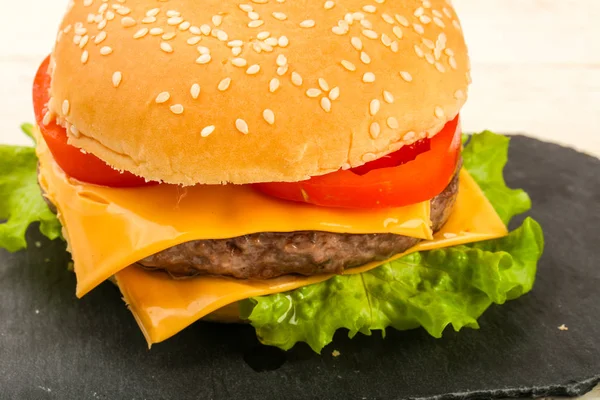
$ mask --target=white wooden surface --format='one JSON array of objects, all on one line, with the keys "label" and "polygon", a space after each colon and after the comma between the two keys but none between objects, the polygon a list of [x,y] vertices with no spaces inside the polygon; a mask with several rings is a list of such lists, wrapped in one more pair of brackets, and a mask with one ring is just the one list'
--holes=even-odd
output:
[{"label": "white wooden surface", "polygon": [[[522,132],[549,141],[561,143],[600,157],[600,0],[454,0],[455,5],[461,18],[472,58],[474,83],[471,88],[470,99],[463,113],[463,125],[466,131],[489,129],[501,132]],[[2,6],[5,11],[0,14],[0,114],[0,143],[27,143],[26,139],[18,133],[18,124],[31,120],[30,92],[32,77],[38,64],[51,49],[56,29],[67,0],[18,0]],[[600,388],[584,398],[600,400]]]}]

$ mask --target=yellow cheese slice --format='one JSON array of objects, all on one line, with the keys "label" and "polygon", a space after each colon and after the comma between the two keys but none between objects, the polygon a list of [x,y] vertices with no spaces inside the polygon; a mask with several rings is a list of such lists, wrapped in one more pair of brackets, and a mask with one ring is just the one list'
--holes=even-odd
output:
[{"label": "yellow cheese slice", "polygon": [[112,275],[143,258],[179,244],[192,240],[229,238],[257,232],[288,232],[302,230],[314,230],[344,233],[392,233],[426,239],[432,237],[429,201],[401,208],[375,210],[359,210],[327,208],[279,200],[261,194],[247,186],[196,186],[187,188],[171,185],[159,185],[151,187],[119,189],[95,186],[68,178],[56,163],[39,133],[37,152],[40,163],[39,181],[47,196],[56,206],[73,259],[77,278],[77,296],[81,297]]},{"label": "yellow cheese slice", "polygon": [[[116,274],[116,280],[127,304],[135,317],[149,344],[158,343],[174,335],[194,322],[216,310],[243,299],[286,291],[329,279],[332,275],[326,275],[307,277],[290,276],[262,281],[252,281],[238,280],[219,277],[201,277],[185,280],[173,280],[167,274],[159,272],[150,272],[134,266],[130,266]],[[422,242],[410,249],[406,253],[395,256],[392,260],[412,252],[450,246],[505,236],[508,232],[505,226],[468,172],[461,170],[458,196],[454,209],[448,221],[441,231],[437,232],[432,240]],[[346,271],[350,274],[368,271],[388,261],[383,261],[370,264]]]}]

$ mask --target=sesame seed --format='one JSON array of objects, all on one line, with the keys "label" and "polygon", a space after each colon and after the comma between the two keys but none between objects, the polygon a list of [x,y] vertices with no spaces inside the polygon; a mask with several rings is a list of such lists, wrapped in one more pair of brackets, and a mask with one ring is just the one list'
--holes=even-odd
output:
[{"label": "sesame seed", "polygon": [[222,16],[218,15],[214,15],[212,18],[212,23],[217,27],[218,27],[222,24],[223,18]]},{"label": "sesame seed", "polygon": [[202,54],[201,56],[197,58],[195,62],[199,64],[206,64],[210,62],[211,61],[211,57],[210,54]]},{"label": "sesame seed", "polygon": [[87,50],[86,50],[82,52],[81,57],[81,61],[83,64],[87,63],[87,62],[89,58],[89,54]]},{"label": "sesame seed", "polygon": [[266,39],[265,42],[267,44],[270,46],[278,46],[278,39],[274,37],[270,37]]},{"label": "sesame seed", "polygon": [[174,17],[178,17],[182,14],[180,12],[173,10],[168,10],[166,13],[167,17],[171,18]]},{"label": "sesame seed", "polygon": [[443,18],[443,14],[437,10],[435,8],[433,11],[432,9],[432,14],[435,16],[439,18]]},{"label": "sesame seed", "polygon": [[196,36],[192,37],[187,40],[187,44],[191,45],[195,45],[199,43],[201,41],[201,37],[199,36]]},{"label": "sesame seed", "polygon": [[446,72],[446,70],[444,66],[439,62],[436,62],[435,65],[436,68],[439,72],[444,73]]},{"label": "sesame seed", "polygon": [[150,29],[149,33],[154,36],[162,35],[164,32],[165,31],[161,28],[157,28],[159,27]]},{"label": "sesame seed", "polygon": [[141,21],[142,23],[147,24],[155,23],[157,19],[155,18],[157,17],[144,17]]},{"label": "sesame seed", "polygon": [[424,10],[425,11],[423,7],[419,7],[414,13],[415,18],[416,17],[419,17],[424,14]]},{"label": "sesame seed", "polygon": [[210,125],[205,127],[201,130],[201,137],[205,138],[206,137],[207,137],[215,131],[215,127],[214,125]]},{"label": "sesame seed", "polygon": [[390,37],[386,34],[384,32],[381,36],[381,40],[383,44],[387,47],[389,47],[391,45],[392,41]]},{"label": "sesame seed", "polygon": [[195,35],[200,35],[202,33],[199,27],[195,26],[191,26],[189,29],[190,32]]},{"label": "sesame seed", "polygon": [[368,54],[363,51],[362,53],[361,51],[360,57],[361,61],[365,64],[370,64],[371,60],[370,56],[368,56]]},{"label": "sesame seed", "polygon": [[395,22],[393,18],[388,14],[387,13],[383,13],[382,15],[382,19],[389,24],[394,24]]},{"label": "sesame seed", "polygon": [[318,81],[318,83],[320,87],[323,91],[328,92],[329,90],[329,86],[325,79],[323,78],[319,78]]},{"label": "sesame seed", "polygon": [[387,118],[386,122],[389,128],[393,129],[397,129],[399,126],[397,119],[394,117],[390,117],[388,118]]},{"label": "sesame seed", "polygon": [[373,27],[372,23],[366,19],[361,19],[360,22],[361,26],[362,26],[367,29],[372,29]]},{"label": "sesame seed", "polygon": [[278,78],[272,78],[269,84],[269,88],[270,92],[274,93],[280,86],[280,82]]},{"label": "sesame seed", "polygon": [[366,5],[362,7],[363,11],[371,13],[375,13],[377,9],[374,5]]},{"label": "sesame seed", "polygon": [[79,137],[80,135],[80,133],[78,129],[73,125],[72,124],[69,128],[69,130],[74,136]]},{"label": "sesame seed", "polygon": [[62,112],[65,116],[69,113],[70,109],[70,104],[68,100],[64,100],[62,106]]},{"label": "sesame seed", "polygon": [[395,17],[398,22],[399,23],[405,27],[409,27],[410,26],[409,22],[405,17],[398,14],[395,14]]},{"label": "sesame seed", "polygon": [[119,15],[124,16],[130,14],[131,10],[129,8],[125,7],[120,7],[116,9],[116,11]]},{"label": "sesame seed", "polygon": [[303,20],[299,25],[300,27],[305,28],[311,28],[315,26],[316,24],[314,20]]},{"label": "sesame seed", "polygon": [[449,18],[452,18],[453,17],[452,14],[448,8],[444,7],[443,10],[444,14]]},{"label": "sesame seed", "polygon": [[364,29],[363,31],[362,29],[362,34],[366,37],[370,39],[376,39],[378,38],[378,34],[374,31],[369,29]]},{"label": "sesame seed", "polygon": [[197,49],[198,50],[200,54],[204,55],[205,54],[210,54],[210,49],[208,47],[204,46],[198,46]]},{"label": "sesame seed", "polygon": [[261,40],[265,40],[266,39],[270,36],[270,32],[266,31],[262,31],[257,34],[257,39]]},{"label": "sesame seed", "polygon": [[453,20],[452,23],[455,28],[455,29],[460,30],[461,30],[461,28],[459,22],[457,20]]},{"label": "sesame seed", "polygon": [[100,49],[100,54],[103,55],[109,55],[113,52],[112,48],[108,46],[105,46]]},{"label": "sesame seed", "polygon": [[250,21],[247,26],[251,28],[254,28],[262,26],[264,23],[264,21],[260,20],[252,20],[254,21]]},{"label": "sesame seed", "polygon": [[170,40],[177,36],[176,32],[169,32],[162,35],[162,39],[165,40]]},{"label": "sesame seed", "polygon": [[232,48],[232,54],[235,56],[239,56],[242,52],[242,48],[240,47],[236,47]]},{"label": "sesame seed", "polygon": [[199,84],[195,83],[191,86],[190,93],[193,99],[198,99],[201,91],[201,88]]},{"label": "sesame seed", "polygon": [[121,24],[125,27],[131,27],[136,25],[136,20],[130,17],[123,17],[121,20]]},{"label": "sesame seed", "polygon": [[347,23],[348,24],[352,24],[354,20],[353,15],[350,13],[346,13],[344,17],[344,19]]},{"label": "sesame seed", "polygon": [[376,99],[372,99],[369,106],[369,111],[372,116],[374,116],[379,112],[380,108],[380,101]]},{"label": "sesame seed", "polygon": [[227,44],[228,47],[239,47],[243,45],[243,41],[241,40],[232,40],[234,41],[229,41]]},{"label": "sesame seed", "polygon": [[326,10],[330,10],[331,9],[335,6],[335,2],[330,0],[329,0],[324,3],[324,7]]},{"label": "sesame seed", "polygon": [[248,13],[253,11],[253,7],[251,5],[247,4],[240,4],[239,7],[241,10]]},{"label": "sesame seed", "polygon": [[445,116],[445,112],[444,111],[441,107],[437,106],[436,105],[434,113],[436,117],[441,119],[442,118]]},{"label": "sesame seed", "polygon": [[93,4],[93,0],[84,0],[83,3],[84,6],[87,7],[91,6]]},{"label": "sesame seed", "polygon": [[287,15],[285,13],[281,12],[273,12],[272,15],[275,19],[282,21],[287,19]]},{"label": "sesame seed", "polygon": [[106,26],[107,24],[107,20],[105,19],[103,20],[102,20],[98,23],[97,27],[99,30],[103,30]]},{"label": "sesame seed", "polygon": [[418,57],[423,57],[424,55],[424,53],[422,49],[416,44],[414,46],[415,53],[416,53]]},{"label": "sesame seed", "polygon": [[143,28],[139,30],[133,35],[134,40],[135,39],[139,39],[147,35],[149,31],[148,28]]},{"label": "sesame seed", "polygon": [[89,40],[89,36],[87,35],[86,35],[82,37],[80,43],[79,42],[79,47],[82,49],[86,46]]},{"label": "sesame seed", "polygon": [[279,66],[283,66],[287,64],[287,58],[282,54],[278,55],[278,56],[276,60],[276,64]]},{"label": "sesame seed", "polygon": [[338,99],[340,94],[340,90],[339,87],[333,87],[329,93],[329,99],[333,101],[337,100]]},{"label": "sesame seed", "polygon": [[219,91],[226,91],[230,86],[231,82],[231,78],[228,77],[223,79],[219,82],[217,89],[218,88]]},{"label": "sesame seed", "polygon": [[369,131],[372,138],[375,139],[380,135],[381,129],[379,123],[375,122],[373,122],[370,126]]},{"label": "sesame seed", "polygon": [[200,26],[200,30],[203,35],[207,36],[211,34],[212,29],[208,24],[204,24]]},{"label": "sesame seed", "polygon": [[232,60],[232,65],[236,66],[237,67],[245,67],[247,64],[247,60],[243,58],[235,58],[233,59]]},{"label": "sesame seed", "polygon": [[366,162],[374,161],[378,157],[373,153],[367,153],[363,155],[362,158],[363,161]]},{"label": "sesame seed", "polygon": [[422,15],[419,19],[421,23],[426,25],[430,23],[432,21],[431,17],[424,15]]},{"label": "sesame seed", "polygon": [[173,51],[173,49],[171,45],[166,42],[161,42],[160,45],[160,49],[165,52],[168,53],[172,53]]},{"label": "sesame seed", "polygon": [[364,74],[362,80],[366,83],[370,83],[374,82],[376,78],[373,72],[368,72]]},{"label": "sesame seed", "polygon": [[403,38],[403,34],[402,29],[398,26],[394,26],[392,29],[392,30],[394,34],[398,39],[402,39]]},{"label": "sesame seed", "polygon": [[228,40],[228,36],[225,31],[220,30],[218,31],[217,32],[217,39],[221,41],[226,41]]},{"label": "sesame seed", "polygon": [[415,132],[411,131],[410,131],[403,135],[403,140],[408,141],[413,141],[416,137],[416,136]]},{"label": "sesame seed", "polygon": [[461,90],[457,90],[454,95],[454,97],[458,100],[463,100],[465,97],[465,95],[463,91]]},{"label": "sesame seed", "polygon": [[387,91],[383,91],[383,97],[386,102],[390,104],[392,104],[394,101],[394,97],[391,93]]},{"label": "sesame seed", "polygon": [[106,39],[107,35],[108,34],[104,31],[102,31],[95,37],[94,42],[95,44],[99,44]]},{"label": "sesame seed", "polygon": [[280,36],[278,40],[278,45],[281,47],[287,47],[289,43],[289,41],[287,37],[285,36]]},{"label": "sesame seed", "polygon": [[155,100],[155,101],[157,104],[161,104],[167,102],[170,98],[170,93],[168,92],[163,92],[159,93]]},{"label": "sesame seed", "polygon": [[442,28],[445,28],[445,24],[444,23],[441,19],[436,16],[436,17],[433,18],[433,22],[438,26]]},{"label": "sesame seed", "polygon": [[397,41],[393,41],[391,45],[390,46],[390,50],[391,48],[392,52],[397,53],[399,50],[399,46]]},{"label": "sesame seed", "polygon": [[181,24],[183,22],[183,18],[179,17],[172,17],[167,20],[167,24],[171,26],[173,26]]},{"label": "sesame seed", "polygon": [[266,122],[271,125],[273,125],[275,121],[275,116],[273,111],[269,109],[265,109],[263,112],[263,117]]},{"label": "sesame seed", "polygon": [[184,31],[188,30],[191,26],[191,23],[188,21],[183,21],[178,27],[179,30]]},{"label": "sesame seed", "polygon": [[401,71],[400,74],[401,78],[407,82],[412,82],[413,78],[411,74],[410,73],[405,71]]},{"label": "sesame seed", "polygon": [[87,33],[87,29],[82,27],[80,28],[75,28],[74,33],[77,35],[82,36],[86,34]]},{"label": "sesame seed", "polygon": [[449,64],[451,67],[451,68],[456,70],[457,68],[457,63],[454,57],[449,57],[449,61],[448,59]]},{"label": "sesame seed", "polygon": [[422,25],[415,23],[413,24],[413,28],[417,34],[422,34],[424,33],[424,29]]},{"label": "sesame seed", "polygon": [[156,17],[160,12],[160,8],[153,8],[155,9],[148,10],[145,15],[151,17]]},{"label": "sesame seed", "polygon": [[184,108],[183,105],[179,104],[175,104],[170,107],[171,112],[177,115],[179,115],[183,113],[184,112]]},{"label": "sesame seed", "polygon": [[433,55],[428,53],[429,54],[425,54],[425,58],[428,63],[433,65],[435,63],[435,59],[434,59]]},{"label": "sesame seed", "polygon": [[286,64],[285,66],[279,67],[277,68],[276,72],[279,76],[283,76],[288,70],[289,66]]},{"label": "sesame seed", "polygon": [[296,86],[300,86],[303,84],[303,80],[300,74],[294,71],[291,75],[291,79],[292,83]]},{"label": "sesame seed", "polygon": [[352,37],[351,39],[351,43],[354,48],[359,51],[361,51],[363,47],[363,45],[361,39],[357,37]]},{"label": "sesame seed", "polygon": [[252,11],[248,13],[248,17],[252,20],[256,20],[260,19],[260,14],[259,14],[256,12]]},{"label": "sesame seed", "polygon": [[118,71],[114,73],[112,77],[112,82],[114,87],[117,88],[119,87],[122,80],[122,73]]},{"label": "sesame seed", "polygon": [[327,97],[322,97],[320,103],[320,104],[324,111],[329,112],[331,111],[331,107],[332,105],[331,100]]},{"label": "sesame seed", "polygon": [[347,29],[343,28],[339,26],[335,26],[331,29],[334,34],[339,35],[343,35],[347,33],[348,32]]},{"label": "sesame seed", "polygon": [[433,41],[429,39],[425,38],[423,38],[422,41],[424,45],[430,49],[434,49],[435,47],[435,45]]},{"label": "sesame seed", "polygon": [[260,70],[260,66],[257,64],[252,64],[246,71],[246,73],[249,75],[253,75],[257,74]]},{"label": "sesame seed", "polygon": [[242,119],[236,119],[235,124],[237,130],[244,134],[248,134],[249,132],[249,128],[247,122]]},{"label": "sesame seed", "polygon": [[355,71],[356,69],[355,65],[351,62],[346,60],[342,60],[341,63],[343,67],[349,71]]},{"label": "sesame seed", "polygon": [[311,98],[319,97],[318,96],[322,93],[320,89],[316,88],[311,88],[306,91],[306,95]]}]

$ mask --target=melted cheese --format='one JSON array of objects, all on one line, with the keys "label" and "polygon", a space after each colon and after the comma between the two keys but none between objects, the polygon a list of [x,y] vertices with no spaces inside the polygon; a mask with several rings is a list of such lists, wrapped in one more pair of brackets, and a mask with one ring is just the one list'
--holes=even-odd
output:
[{"label": "melted cheese", "polygon": [[[248,281],[231,279],[220,277],[201,277],[185,280],[172,280],[166,273],[148,272],[132,265],[116,274],[116,280],[125,299],[150,345],[167,339],[201,318],[234,302],[251,297],[271,294],[290,290],[329,279],[332,275],[326,275],[307,277],[290,276],[262,281]],[[396,255],[392,260],[412,252],[450,246],[500,237],[508,234],[505,226],[470,175],[464,169],[461,173],[458,196],[453,212],[442,230],[436,233],[433,240],[423,241],[403,254]],[[373,263],[346,271],[349,274],[365,272],[386,262]]]},{"label": "melted cheese", "polygon": [[43,140],[38,133],[39,180],[47,196],[56,206],[73,259],[77,278],[77,296],[81,297],[112,275],[145,257],[182,243],[193,240],[230,238],[257,232],[288,232],[302,230],[315,230],[342,233],[391,233],[420,238],[431,238],[430,203],[426,202],[399,208],[376,210],[355,210],[318,207],[275,199],[261,194],[247,186],[208,186],[202,185],[186,188],[170,185],[159,185],[151,187],[120,189],[95,186],[68,178],[55,162]]}]

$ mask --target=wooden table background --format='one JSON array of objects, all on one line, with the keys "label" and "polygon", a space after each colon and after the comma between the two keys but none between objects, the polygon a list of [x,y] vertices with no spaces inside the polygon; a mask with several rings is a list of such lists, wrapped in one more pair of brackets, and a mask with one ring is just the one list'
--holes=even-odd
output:
[{"label": "wooden table background", "polygon": [[[545,140],[567,145],[600,157],[600,0],[455,0],[454,3],[462,22],[472,58],[474,84],[471,88],[469,101],[463,112],[463,125],[466,131],[494,130],[498,132],[523,133]],[[50,52],[61,15],[66,7],[67,0],[12,0],[7,7],[3,0],[3,11],[0,15],[0,143],[22,144],[28,142],[18,131],[18,124],[32,120],[30,101],[31,81],[39,62]],[[600,387],[584,399],[600,399]]]}]

